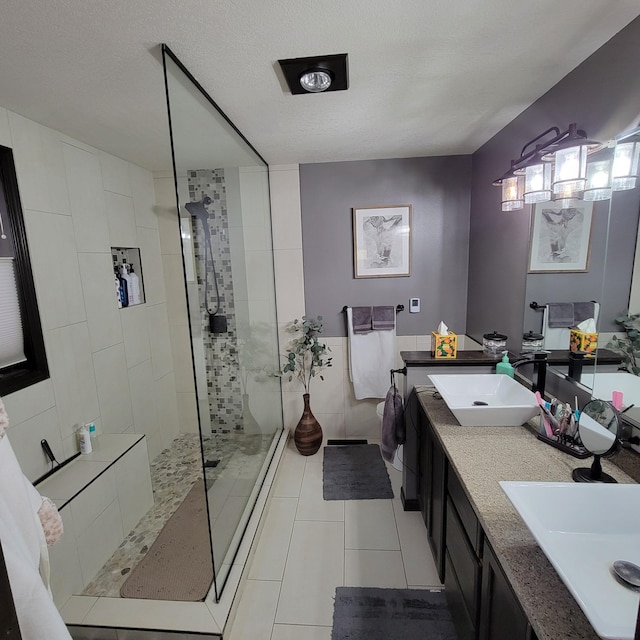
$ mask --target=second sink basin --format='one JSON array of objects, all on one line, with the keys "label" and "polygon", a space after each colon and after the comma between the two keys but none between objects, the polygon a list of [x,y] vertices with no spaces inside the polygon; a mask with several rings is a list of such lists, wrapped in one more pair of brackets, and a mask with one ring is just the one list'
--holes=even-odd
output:
[{"label": "second sink basin", "polygon": [[[615,561],[622,560],[640,565],[640,510],[636,507],[640,501],[640,484],[603,484],[500,481],[500,485],[600,637],[612,640],[633,640],[639,597],[639,592],[622,585],[613,575],[612,566]],[[548,594],[551,606],[554,594]]]},{"label": "second sink basin", "polygon": [[514,426],[521,425],[539,414],[539,407],[534,394],[508,375],[494,374],[443,374],[441,375],[429,375],[431,380],[451,411],[462,426]]}]

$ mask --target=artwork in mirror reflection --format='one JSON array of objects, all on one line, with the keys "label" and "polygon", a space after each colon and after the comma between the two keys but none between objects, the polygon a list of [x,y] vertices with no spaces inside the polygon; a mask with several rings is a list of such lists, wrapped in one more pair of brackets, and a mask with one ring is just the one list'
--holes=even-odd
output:
[{"label": "artwork in mirror reflection", "polygon": [[532,216],[529,269],[529,273],[550,272],[587,271],[591,235],[592,203],[574,200],[569,203],[540,203],[535,206]]},{"label": "artwork in mirror reflection", "polygon": [[[601,352],[604,347],[611,356],[611,340],[614,335],[621,337],[627,336],[624,328],[616,319],[627,314],[640,312],[640,253],[637,249],[638,223],[640,212],[640,188],[636,181],[632,189],[616,190],[615,185],[609,200],[587,202],[576,200],[562,207],[553,203],[541,203],[532,208],[529,270],[526,282],[523,332],[545,333],[543,308],[550,303],[573,303],[577,301],[595,301],[600,309],[597,320],[598,348],[594,358],[588,357],[580,382],[591,389],[594,384],[594,372],[609,374],[614,372],[618,365],[606,363]],[[583,215],[579,233],[571,238],[572,245],[568,248],[571,221],[578,218],[562,214],[575,207],[582,211]],[[566,375],[569,367],[553,365],[556,370]],[[529,307],[534,300],[540,305],[537,311]],[[640,404],[640,392],[636,400],[629,399],[629,404]],[[593,393],[609,401],[611,396]]]}]

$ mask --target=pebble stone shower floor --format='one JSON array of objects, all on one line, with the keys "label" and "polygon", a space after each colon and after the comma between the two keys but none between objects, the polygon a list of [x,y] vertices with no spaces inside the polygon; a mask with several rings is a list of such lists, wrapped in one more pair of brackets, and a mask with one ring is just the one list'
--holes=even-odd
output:
[{"label": "pebble stone shower floor", "polygon": [[[183,434],[174,440],[170,448],[163,450],[151,463],[150,468],[154,505],[128,534],[119,547],[83,591],[81,595],[88,596],[120,597],[120,588],[132,570],[143,558],[168,520],[181,504],[196,481],[202,477],[202,465],[199,434]],[[257,474],[256,465],[261,465],[265,455],[235,455],[242,450],[242,434],[232,432],[212,435],[204,438],[205,460],[218,460],[217,466],[205,468],[207,488],[211,487],[219,477],[226,473],[242,475],[243,471]],[[272,437],[262,437],[253,453],[265,454],[269,447]]]}]

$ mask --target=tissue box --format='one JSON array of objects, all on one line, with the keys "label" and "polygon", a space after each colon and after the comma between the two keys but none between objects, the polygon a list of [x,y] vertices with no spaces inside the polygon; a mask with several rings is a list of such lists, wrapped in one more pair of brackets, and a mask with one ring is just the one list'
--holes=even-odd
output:
[{"label": "tissue box", "polygon": [[451,332],[447,334],[439,334],[432,330],[432,342],[431,347],[432,355],[436,358],[451,359],[455,359],[457,355],[457,335]]},{"label": "tissue box", "polygon": [[570,351],[574,352],[578,351],[589,352],[594,352],[597,348],[598,333],[587,333],[580,331],[577,329],[570,329]]}]

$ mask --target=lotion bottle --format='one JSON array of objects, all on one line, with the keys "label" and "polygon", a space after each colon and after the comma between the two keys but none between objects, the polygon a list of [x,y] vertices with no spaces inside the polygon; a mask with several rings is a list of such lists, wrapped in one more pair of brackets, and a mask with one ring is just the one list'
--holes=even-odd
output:
[{"label": "lotion bottle", "polygon": [[514,377],[514,370],[512,365],[510,364],[508,356],[508,351],[503,351],[502,361],[496,365],[496,374],[503,374],[507,375],[512,378]]},{"label": "lotion bottle", "polygon": [[83,425],[78,432],[78,439],[80,450],[82,454],[88,454],[92,452],[92,446],[89,431],[86,425]]}]

